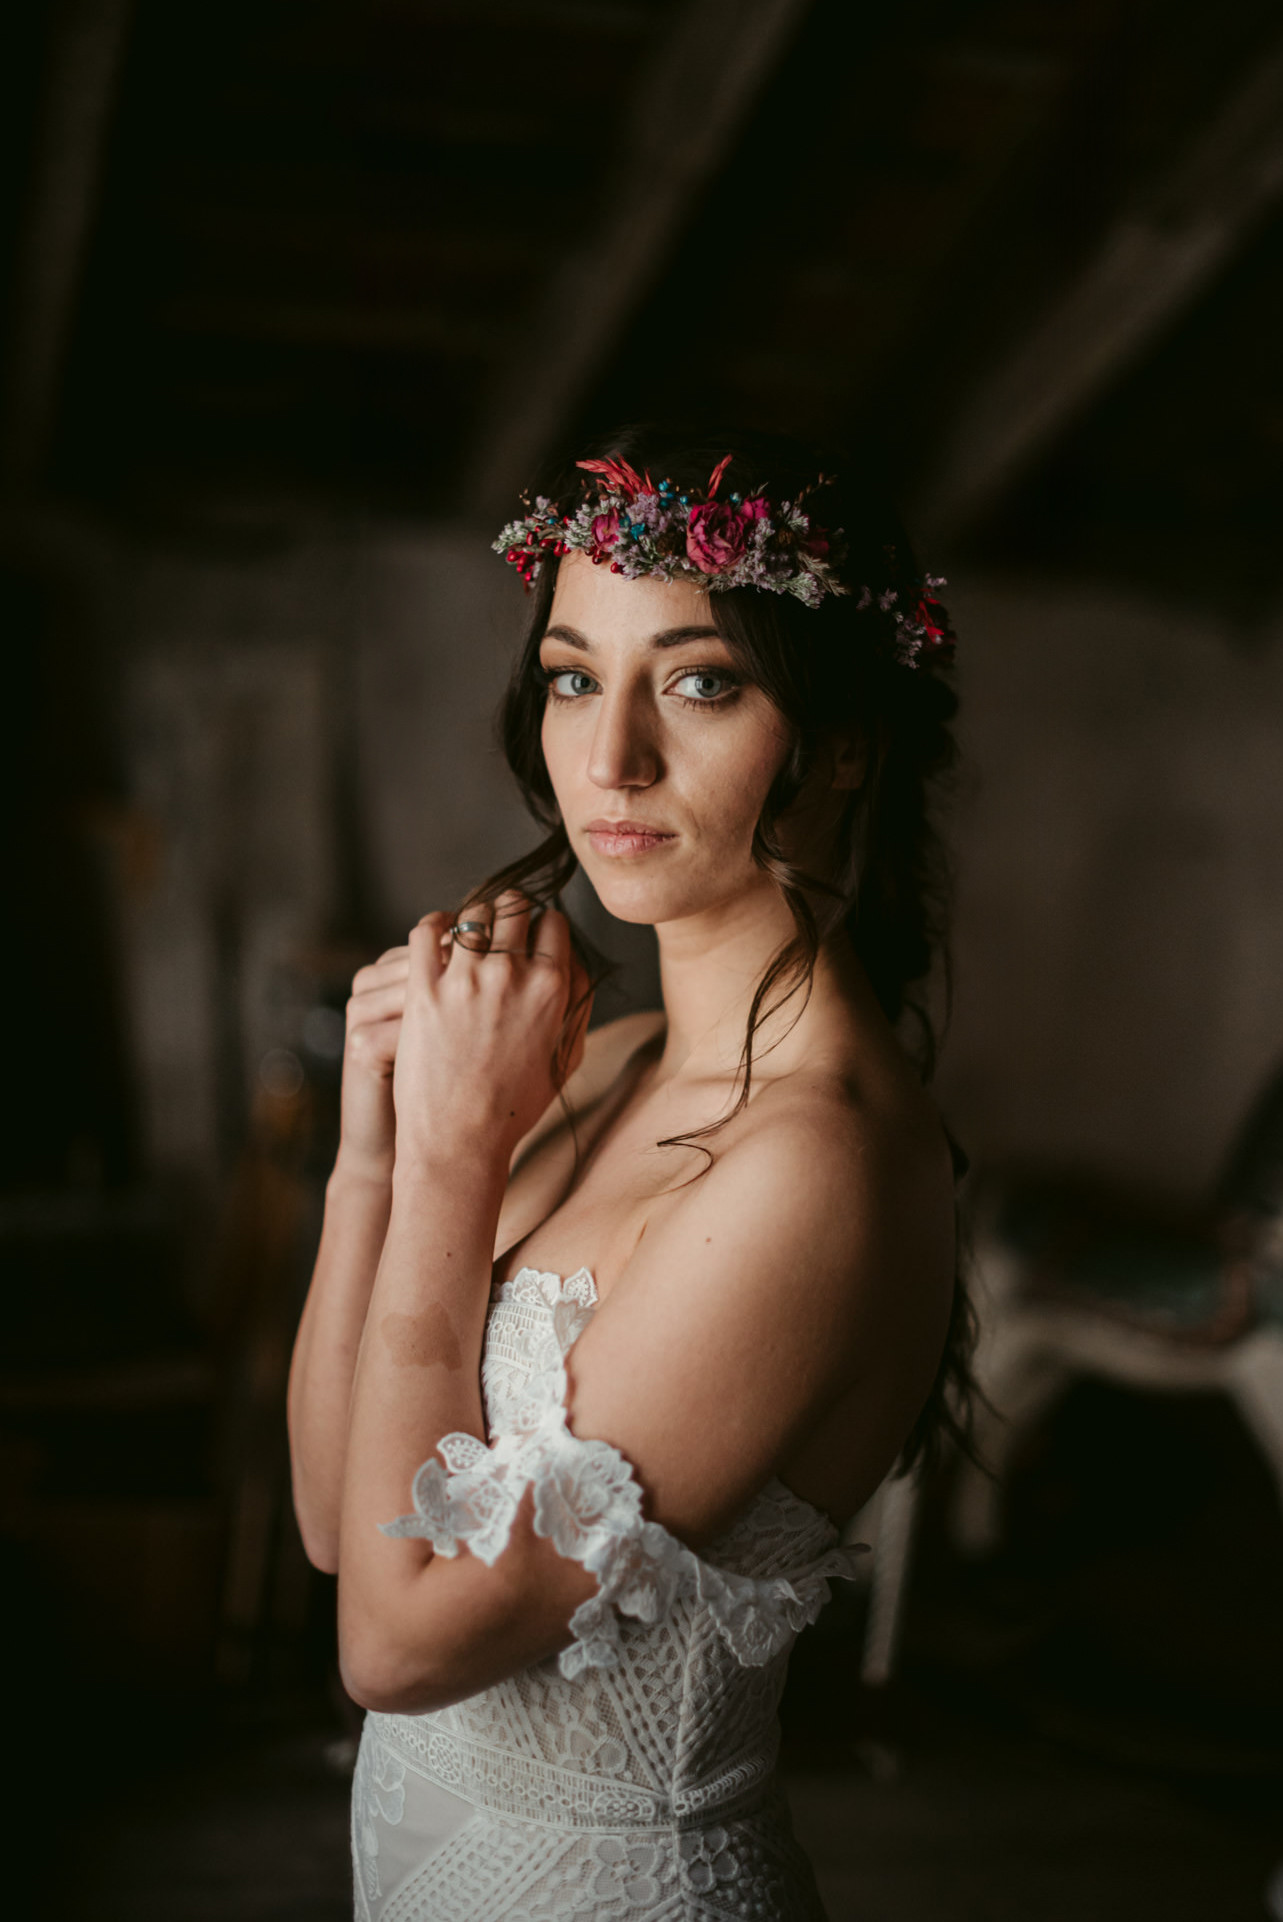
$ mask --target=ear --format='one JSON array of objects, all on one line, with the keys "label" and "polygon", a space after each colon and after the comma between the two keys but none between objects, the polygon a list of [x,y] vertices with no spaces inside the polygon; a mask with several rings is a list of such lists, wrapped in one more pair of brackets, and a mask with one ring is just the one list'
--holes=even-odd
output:
[{"label": "ear", "polygon": [[863,786],[867,773],[867,745],[863,738],[839,738],[834,741],[833,750],[831,787],[835,790],[856,791]]}]

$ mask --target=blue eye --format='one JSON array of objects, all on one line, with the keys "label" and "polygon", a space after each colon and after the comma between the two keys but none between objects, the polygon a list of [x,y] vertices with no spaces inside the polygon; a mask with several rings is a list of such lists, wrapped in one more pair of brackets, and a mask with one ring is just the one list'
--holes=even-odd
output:
[{"label": "blue eye", "polygon": [[550,692],[560,699],[577,699],[595,690],[597,683],[585,672],[575,668],[549,672],[547,679],[547,684]]},{"label": "blue eye", "polygon": [[674,685],[674,691],[697,704],[710,704],[724,695],[734,684],[730,676],[713,670],[700,669],[690,671],[680,677]]}]

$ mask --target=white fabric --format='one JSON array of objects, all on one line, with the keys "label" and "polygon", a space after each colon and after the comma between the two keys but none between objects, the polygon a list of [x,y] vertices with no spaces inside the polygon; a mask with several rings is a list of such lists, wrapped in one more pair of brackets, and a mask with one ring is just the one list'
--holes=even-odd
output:
[{"label": "white fabric", "polygon": [[600,1591],[571,1618],[572,1644],[560,1654],[450,1708],[423,1716],[369,1715],[355,1779],[352,1826],[359,1922],[672,1922],[751,1916],[778,1922],[816,1922],[824,1913],[772,1777],[778,1738],[776,1712],[792,1640],[828,1599],[828,1576],[852,1574],[859,1549],[840,1549],[830,1521],[774,1480],[703,1557],[642,1516],[642,1493],[625,1458],[606,1442],[577,1439],[567,1426],[565,1357],[597,1306],[596,1288],[586,1269],[567,1279],[526,1269],[492,1294],[481,1376],[491,1443],[449,1434],[413,1480],[414,1512],[384,1526],[385,1534],[421,1536],[448,1557],[464,1546],[491,1565],[506,1545],[522,1495],[533,1486],[535,1530],[598,1577]]}]

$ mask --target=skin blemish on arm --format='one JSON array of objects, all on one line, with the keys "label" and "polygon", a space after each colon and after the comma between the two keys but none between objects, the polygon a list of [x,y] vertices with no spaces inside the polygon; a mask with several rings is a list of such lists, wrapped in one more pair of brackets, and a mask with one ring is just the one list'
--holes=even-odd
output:
[{"label": "skin blemish on arm", "polygon": [[399,1366],[427,1367],[442,1365],[450,1371],[457,1371],[462,1365],[462,1353],[448,1314],[440,1302],[429,1304],[418,1314],[389,1313],[382,1320],[381,1333],[393,1361]]}]

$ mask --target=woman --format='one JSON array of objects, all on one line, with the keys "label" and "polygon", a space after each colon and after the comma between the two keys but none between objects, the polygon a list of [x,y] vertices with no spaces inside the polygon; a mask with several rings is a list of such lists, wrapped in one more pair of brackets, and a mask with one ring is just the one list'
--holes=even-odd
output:
[{"label": "woman", "polygon": [[[898,535],[846,479],[825,480],[801,448],[737,438],[733,447],[634,429],[567,474],[495,542],[534,589],[533,621],[504,709],[506,753],[548,838],[450,916],[434,912],[356,980],[349,1010],[341,1143],[290,1386],[296,1505],[309,1556],[339,1577],[341,1666],[348,1692],[369,1710],[353,1794],[357,1914],[383,1922],[510,1918],[819,1917],[824,1912],[772,1780],[778,1700],[791,1641],[854,1562],[837,1529],[947,1414],[947,1378],[965,1373],[947,1139],[894,1026],[938,949],[929,895],[936,851],[924,794],[951,756],[948,621]],[[588,1034],[589,978],[554,898],[578,862],[612,915],[657,928],[664,1006]]]}]

